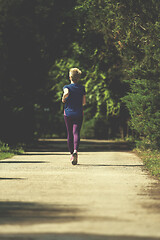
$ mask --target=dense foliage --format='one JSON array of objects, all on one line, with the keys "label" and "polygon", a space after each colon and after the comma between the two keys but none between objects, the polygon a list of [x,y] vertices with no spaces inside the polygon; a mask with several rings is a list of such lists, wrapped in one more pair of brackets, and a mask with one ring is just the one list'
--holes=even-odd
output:
[{"label": "dense foliage", "polygon": [[[26,0],[9,0],[11,1],[0,0],[0,60],[1,64],[0,77],[0,102],[1,114],[0,135],[3,140],[12,142],[19,141],[30,141],[33,137],[35,131],[39,129],[41,133],[45,133],[45,125],[48,125],[49,117],[47,110],[50,106],[53,110],[56,103],[55,104],[54,94],[50,94],[47,87],[48,83],[48,72],[51,66],[58,56],[62,54],[63,50],[67,48],[74,31],[70,17],[70,10],[73,6],[73,1],[66,2],[61,0],[55,1],[45,0],[47,1],[37,0],[30,1]],[[53,131],[53,127],[49,130]],[[68,33],[68,28],[71,31]]]},{"label": "dense foliage", "polygon": [[[125,103],[129,111],[131,119],[130,125],[136,135],[141,139],[143,138],[147,144],[152,145],[152,147],[160,147],[160,76],[159,71],[160,61],[159,57],[160,37],[160,16],[159,12],[160,2],[151,0],[147,1],[140,0],[134,1],[130,0],[108,1],[103,0],[99,1],[79,1],[79,5],[78,9],[84,13],[87,17],[83,26],[85,26],[97,34],[99,34],[99,39],[103,38],[104,43],[100,46],[105,46],[105,52],[102,51],[104,60],[102,62],[110,62],[110,69],[106,64],[105,69],[107,85],[106,87],[111,91],[114,96],[118,95],[116,102],[117,104],[121,100],[120,104],[122,107],[124,102]],[[123,111],[122,115],[126,120],[127,115]],[[118,64],[116,71],[113,67]],[[100,63],[97,58],[96,57],[96,62]],[[114,84],[110,86],[110,81]],[[114,74],[117,77],[114,79]]]},{"label": "dense foliage", "polygon": [[66,133],[63,118],[63,106],[61,102],[62,88],[68,82],[68,70],[72,67],[79,67],[83,73],[81,81],[86,87],[87,95],[87,103],[82,131],[82,137],[91,138],[102,138],[106,139],[134,135],[153,147],[160,147],[160,76],[159,72],[160,60],[159,56],[160,42],[160,2],[155,0],[75,0],[35,0],[31,1],[25,0],[0,0],[0,60],[1,64],[0,73],[0,105],[1,111],[0,138],[8,142],[23,141],[30,141],[34,136],[49,137],[55,136],[64,137]]}]

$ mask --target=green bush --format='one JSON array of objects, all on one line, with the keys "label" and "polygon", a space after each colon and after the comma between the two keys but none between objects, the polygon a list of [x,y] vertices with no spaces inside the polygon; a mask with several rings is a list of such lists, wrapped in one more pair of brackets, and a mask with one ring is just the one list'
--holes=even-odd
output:
[{"label": "green bush", "polygon": [[149,151],[151,150],[145,151],[137,150],[138,155],[141,157],[147,169],[150,171],[151,175],[158,177],[160,180],[160,152],[156,150],[154,151]]},{"label": "green bush", "polygon": [[0,160],[11,157],[16,154],[19,154],[23,152],[23,148],[19,146],[15,147],[11,147],[7,144],[2,142],[1,140],[0,143]]}]

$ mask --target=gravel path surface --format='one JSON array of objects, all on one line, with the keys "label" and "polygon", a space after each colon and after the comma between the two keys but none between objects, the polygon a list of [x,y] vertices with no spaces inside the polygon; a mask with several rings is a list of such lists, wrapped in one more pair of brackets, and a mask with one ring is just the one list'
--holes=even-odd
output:
[{"label": "gravel path surface", "polygon": [[160,185],[158,181],[149,176],[143,165],[142,161],[134,154],[129,151],[127,146],[123,143],[117,143],[104,141],[84,140],[81,143],[81,151],[79,154],[79,162],[77,166],[71,166],[65,140],[41,140],[36,147],[28,149],[28,152],[22,155],[14,156],[13,158],[0,161],[0,240],[6,239],[19,240],[19,239],[54,240],[141,240],[146,239],[151,240],[160,239]]}]

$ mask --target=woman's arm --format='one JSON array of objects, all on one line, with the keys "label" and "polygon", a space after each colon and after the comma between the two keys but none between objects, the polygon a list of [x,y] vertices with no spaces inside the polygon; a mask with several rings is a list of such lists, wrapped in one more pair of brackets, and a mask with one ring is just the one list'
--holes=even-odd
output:
[{"label": "woman's arm", "polygon": [[83,99],[82,102],[83,106],[86,105],[86,95],[83,95]]},{"label": "woman's arm", "polygon": [[65,88],[64,91],[62,98],[62,102],[65,103],[66,101],[66,99],[69,95],[69,89],[67,88]]}]

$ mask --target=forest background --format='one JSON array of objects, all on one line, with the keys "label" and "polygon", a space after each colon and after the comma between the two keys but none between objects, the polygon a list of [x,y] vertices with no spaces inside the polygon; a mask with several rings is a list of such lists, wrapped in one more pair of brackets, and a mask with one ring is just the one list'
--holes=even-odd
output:
[{"label": "forest background", "polygon": [[135,138],[145,145],[155,149],[160,148],[160,10],[160,1],[151,0],[25,0],[0,0],[0,110],[1,114],[0,121],[0,140],[10,144],[20,143],[27,143],[36,138],[53,137],[63,138],[67,136],[63,118],[63,106],[61,99],[63,86],[69,83],[68,72],[71,67],[79,67],[82,71],[81,83],[86,87],[87,104],[84,110],[84,121],[81,134],[82,138],[110,139],[121,138]]}]

